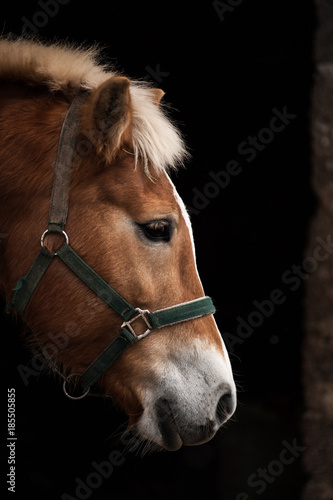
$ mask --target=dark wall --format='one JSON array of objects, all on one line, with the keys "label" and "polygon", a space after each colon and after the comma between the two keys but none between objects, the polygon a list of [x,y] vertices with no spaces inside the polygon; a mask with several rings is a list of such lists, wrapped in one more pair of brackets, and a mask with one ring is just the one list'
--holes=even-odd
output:
[{"label": "dark wall", "polygon": [[[239,0],[155,3],[134,1],[120,2],[44,1],[2,3],[0,16],[3,33],[18,36],[24,31],[47,40],[66,39],[70,41],[103,44],[105,57],[132,78],[149,79],[166,91],[165,100],[173,106],[171,112],[185,136],[193,158],[185,169],[174,176],[174,181],[192,216],[199,270],[207,294],[213,297],[218,310],[216,317],[229,349],[239,391],[239,405],[235,416],[211,443],[195,448],[185,448],[175,453],[160,453],[141,458],[129,449],[125,454],[125,461],[89,493],[83,485],[79,492],[84,498],[108,499],[201,498],[203,488],[212,500],[222,499],[298,499],[303,479],[301,468],[302,443],[299,428],[302,400],[300,382],[300,351],[302,339],[302,296],[309,269],[303,253],[308,222],[314,207],[313,196],[309,187],[310,157],[308,114],[312,69],[312,34],[315,18],[311,1],[245,1]],[[2,318],[1,329],[6,348],[2,350],[3,401],[8,387],[15,387],[17,392],[18,464],[16,498],[21,499],[32,493],[35,498],[60,499],[64,491],[76,498],[77,477],[85,483],[95,470],[93,463],[105,461],[113,450],[124,451],[126,444],[117,441],[125,417],[109,405],[95,398],[75,403],[64,399],[59,382],[43,375],[30,377],[26,387],[16,367],[29,364],[30,353],[22,347],[18,328]]]}]

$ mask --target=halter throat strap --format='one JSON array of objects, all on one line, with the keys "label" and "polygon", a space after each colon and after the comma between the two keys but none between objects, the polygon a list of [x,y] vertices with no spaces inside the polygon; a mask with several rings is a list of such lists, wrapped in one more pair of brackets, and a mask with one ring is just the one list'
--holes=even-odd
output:
[{"label": "halter throat strap", "polygon": [[[130,304],[83,260],[69,244],[69,239],[65,231],[68,209],[69,189],[76,142],[80,123],[80,108],[86,97],[85,92],[80,92],[75,97],[68,111],[60,134],[59,147],[54,172],[54,180],[52,193],[48,228],[41,237],[41,249],[32,265],[25,276],[19,280],[14,290],[12,302],[7,307],[8,312],[14,307],[22,317],[31,298],[54,258],[58,258],[77,276],[103,301],[122,318],[121,331],[117,336],[86,369],[83,374],[78,374],[83,394],[78,397],[71,396],[66,389],[66,383],[73,374],[68,377],[64,383],[65,394],[73,399],[79,399],[88,393],[90,388],[100,377],[116,360],[125,349],[133,343],[144,338],[154,330],[186,321],[195,319],[215,312],[215,308],[210,297],[202,297],[183,303],[152,312],[147,309],[143,310]],[[47,233],[62,233],[65,237],[66,241],[60,249],[55,252],[49,252],[44,246],[44,238]],[[137,320],[145,325],[145,331],[139,334],[135,332]]]}]

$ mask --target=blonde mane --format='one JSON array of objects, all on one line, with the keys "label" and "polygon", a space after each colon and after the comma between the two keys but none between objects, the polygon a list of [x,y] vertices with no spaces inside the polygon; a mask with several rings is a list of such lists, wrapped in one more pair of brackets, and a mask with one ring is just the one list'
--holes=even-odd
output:
[{"label": "blonde mane", "polygon": [[[111,68],[100,62],[101,58],[100,49],[93,47],[88,48],[60,43],[46,45],[36,41],[18,39],[13,41],[2,37],[0,41],[0,80],[13,81],[21,81],[31,86],[35,85],[47,87],[50,92],[62,92],[66,95],[71,95],[81,88],[91,92],[108,79],[118,74]],[[152,167],[157,171],[171,169],[176,169],[178,165],[182,164],[187,155],[186,149],[180,134],[161,107],[154,104],[149,84],[131,80],[130,90],[132,99],[133,115],[133,147],[136,159],[140,157],[148,159]]]}]

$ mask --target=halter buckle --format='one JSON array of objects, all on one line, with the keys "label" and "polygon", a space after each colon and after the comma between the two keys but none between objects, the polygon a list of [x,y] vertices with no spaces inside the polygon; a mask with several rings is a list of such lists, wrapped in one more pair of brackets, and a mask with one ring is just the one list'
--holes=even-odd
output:
[{"label": "halter buckle", "polygon": [[[143,310],[138,307],[134,309],[139,313],[133,317],[129,320],[128,321],[124,321],[121,326],[122,329],[126,327],[133,335],[137,340],[141,340],[141,339],[146,337],[151,332],[153,328],[149,321],[149,320],[146,315],[151,313],[150,312],[149,310]],[[139,334],[136,333],[132,325],[132,323],[138,319],[141,318],[143,318],[142,319],[147,327],[147,328],[143,333]]]}]

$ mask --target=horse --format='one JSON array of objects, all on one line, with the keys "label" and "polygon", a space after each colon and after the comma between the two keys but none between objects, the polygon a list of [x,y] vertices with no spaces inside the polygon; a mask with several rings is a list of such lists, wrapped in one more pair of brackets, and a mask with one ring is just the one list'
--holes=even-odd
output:
[{"label": "horse", "polygon": [[171,173],[185,163],[188,153],[180,132],[168,115],[161,100],[165,93],[146,82],[132,80],[102,62],[99,49],[62,43],[44,43],[34,40],[1,38],[0,43],[0,142],[0,231],[3,236],[0,247],[0,290],[7,304],[7,312],[22,321],[28,332],[28,342],[46,356],[49,366],[63,378],[65,395],[78,399],[95,389],[121,407],[128,416],[128,427],[146,442],[171,451],[207,442],[234,413],[236,406],[236,391],[229,357],[213,316],[215,309],[210,298],[206,297],[197,270],[193,237],[189,215],[171,180]]}]

